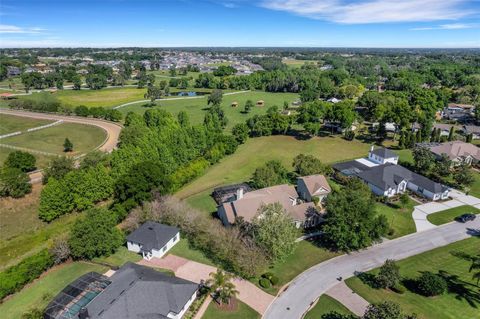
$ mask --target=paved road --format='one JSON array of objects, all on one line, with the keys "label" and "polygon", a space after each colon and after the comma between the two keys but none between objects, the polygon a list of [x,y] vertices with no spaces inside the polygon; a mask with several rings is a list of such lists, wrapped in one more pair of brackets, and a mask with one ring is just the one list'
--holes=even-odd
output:
[{"label": "paved road", "polygon": [[386,259],[402,259],[467,238],[471,236],[480,230],[480,217],[474,221],[464,224],[454,222],[436,228],[413,234],[379,244],[365,250],[347,255],[340,256],[319,264],[313,267],[296,277],[289,286],[270,306],[262,318],[267,319],[300,319],[317,298],[339,282],[335,279],[340,277],[344,279],[354,276],[356,272],[367,271],[382,265]]}]

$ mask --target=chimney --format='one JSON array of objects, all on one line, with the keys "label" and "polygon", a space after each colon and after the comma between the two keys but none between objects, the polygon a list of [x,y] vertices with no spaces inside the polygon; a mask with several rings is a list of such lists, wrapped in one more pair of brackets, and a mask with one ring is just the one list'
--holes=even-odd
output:
[{"label": "chimney", "polygon": [[78,315],[79,319],[86,319],[90,318],[89,316],[88,309],[84,307],[82,307],[79,312]]},{"label": "chimney", "polygon": [[237,191],[236,195],[236,199],[238,200],[243,198],[244,192],[243,188],[238,188]]}]

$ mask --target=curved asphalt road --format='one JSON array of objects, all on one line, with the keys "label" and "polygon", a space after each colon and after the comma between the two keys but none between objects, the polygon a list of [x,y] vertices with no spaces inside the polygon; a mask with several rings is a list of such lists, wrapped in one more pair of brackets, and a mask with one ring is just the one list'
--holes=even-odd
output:
[{"label": "curved asphalt road", "polygon": [[461,240],[465,239],[475,234],[480,234],[480,215],[475,221],[464,224],[454,222],[428,230],[401,237],[397,239],[384,242],[365,250],[337,257],[312,267],[295,278],[284,292],[279,295],[268,308],[263,317],[267,319],[298,319],[302,317],[317,298],[339,282],[335,279],[340,277],[344,279],[354,276],[356,272],[367,271],[382,265],[386,259],[392,259],[399,260]]},{"label": "curved asphalt road", "polygon": [[[98,150],[106,152],[110,152],[116,148],[121,130],[122,130],[122,126],[113,122],[105,121],[97,119],[72,116],[67,116],[45,113],[41,113],[22,111],[18,110],[0,109],[0,119],[2,114],[6,114],[31,118],[53,120],[53,121],[62,120],[65,122],[81,124],[92,125],[99,127],[105,131],[108,136],[102,145],[98,147]],[[41,181],[42,177],[42,171],[37,171],[29,174],[32,184]]]}]

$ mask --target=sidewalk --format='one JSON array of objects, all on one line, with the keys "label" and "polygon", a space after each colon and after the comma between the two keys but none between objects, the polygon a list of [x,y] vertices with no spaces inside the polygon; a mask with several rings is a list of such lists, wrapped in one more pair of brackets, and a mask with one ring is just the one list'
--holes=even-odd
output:
[{"label": "sidewalk", "polygon": [[328,290],[327,290],[325,294],[335,299],[342,304],[357,316],[362,316],[365,312],[369,304],[366,300],[352,290],[346,285],[344,281],[342,281]]},{"label": "sidewalk", "polygon": [[[198,283],[202,280],[206,280],[210,278],[209,273],[216,272],[217,268],[212,266],[203,264],[170,254],[168,255],[160,259],[154,258],[149,261],[143,259],[137,263],[139,264],[151,267],[157,267],[173,271],[177,277],[192,281]],[[262,315],[263,315],[266,310],[275,297],[265,292],[250,282],[240,278],[236,278],[232,281],[239,292],[237,298],[248,305]]]}]

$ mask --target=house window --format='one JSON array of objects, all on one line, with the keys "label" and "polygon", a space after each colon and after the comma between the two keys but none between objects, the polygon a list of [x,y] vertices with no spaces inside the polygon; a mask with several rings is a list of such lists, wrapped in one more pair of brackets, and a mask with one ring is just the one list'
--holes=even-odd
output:
[{"label": "house window", "polygon": [[162,249],[163,253],[164,252],[167,250],[167,246],[164,246]]},{"label": "house window", "polygon": [[177,235],[175,235],[174,239],[173,237],[173,242],[176,242],[178,238],[178,233]]},{"label": "house window", "polygon": [[417,188],[419,189],[417,189],[419,193],[423,194],[424,190],[423,188],[419,187]]}]

